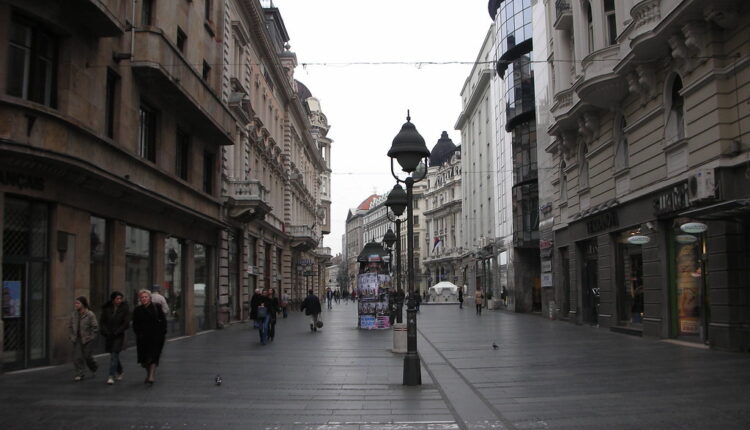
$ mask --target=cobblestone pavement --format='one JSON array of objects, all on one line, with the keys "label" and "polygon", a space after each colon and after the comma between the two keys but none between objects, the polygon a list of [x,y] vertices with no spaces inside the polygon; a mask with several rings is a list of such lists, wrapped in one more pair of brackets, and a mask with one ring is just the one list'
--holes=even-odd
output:
[{"label": "cobblestone pavement", "polygon": [[[99,357],[100,375],[73,383],[72,364],[0,375],[0,424],[1,429],[454,429],[750,429],[750,355],[704,350],[547,320],[537,316],[490,310],[479,317],[470,309],[459,310],[456,306],[423,306],[418,321],[423,384],[417,388],[402,386],[403,355],[391,353],[392,332],[356,330],[355,305],[343,303],[323,313],[325,328],[312,334],[306,319],[297,312],[278,322],[276,341],[266,346],[260,345],[257,334],[247,323],[168,342],[154,387],[145,386],[132,349],[124,352],[125,379],[111,387],[104,383],[107,357]],[[213,382],[218,374],[224,380],[219,387]]]}]

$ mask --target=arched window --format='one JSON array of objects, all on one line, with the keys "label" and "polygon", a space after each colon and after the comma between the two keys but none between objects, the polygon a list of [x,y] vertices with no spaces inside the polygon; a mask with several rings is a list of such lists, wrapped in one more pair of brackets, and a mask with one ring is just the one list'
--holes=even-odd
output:
[{"label": "arched window", "polygon": [[579,157],[579,190],[586,189],[589,187],[589,169],[587,157],[588,147],[587,149],[587,144],[582,142],[580,146]]},{"label": "arched window", "polygon": [[589,53],[593,52],[594,48],[594,37],[593,20],[593,16],[590,3],[587,1],[584,6],[584,9],[586,13],[587,25],[587,29],[588,51]]},{"label": "arched window", "polygon": [[560,179],[559,183],[560,187],[560,203],[565,202],[568,200],[567,194],[567,181],[566,164],[564,160],[561,160],[560,165]]},{"label": "arched window", "polygon": [[669,98],[666,104],[669,108],[667,120],[665,128],[665,140],[667,144],[677,141],[685,137],[684,110],[684,101],[683,97],[680,93],[683,87],[682,82],[679,76],[675,76],[669,95]]},{"label": "arched window", "polygon": [[625,132],[626,124],[625,118],[622,114],[616,115],[613,131],[613,138],[615,146],[615,172],[629,167],[629,163],[628,140]]}]

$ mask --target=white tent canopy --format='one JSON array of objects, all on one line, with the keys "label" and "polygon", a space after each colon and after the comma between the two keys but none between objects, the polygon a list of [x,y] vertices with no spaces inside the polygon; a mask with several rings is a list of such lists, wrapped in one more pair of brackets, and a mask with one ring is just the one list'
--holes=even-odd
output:
[{"label": "white tent canopy", "polygon": [[[450,282],[446,281],[442,281],[429,288],[430,294],[434,294],[438,295],[455,293],[456,295],[458,292],[458,286]],[[444,294],[443,291],[447,291]]]}]

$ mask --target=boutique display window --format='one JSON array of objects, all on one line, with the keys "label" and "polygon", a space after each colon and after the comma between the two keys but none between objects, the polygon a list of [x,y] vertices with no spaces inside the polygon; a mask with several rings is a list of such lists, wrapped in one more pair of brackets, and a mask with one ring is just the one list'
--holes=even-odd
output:
[{"label": "boutique display window", "polygon": [[617,274],[617,311],[618,325],[623,326],[641,327],[644,314],[643,269],[642,247],[647,241],[648,237],[642,235],[639,230],[629,230],[616,235],[617,251]]},{"label": "boutique display window", "polygon": [[670,258],[671,292],[670,296],[671,314],[671,336],[697,341],[706,339],[709,318],[708,311],[708,301],[705,268],[706,245],[705,238],[706,224],[688,219],[678,219],[674,223],[670,233]]},{"label": "boutique display window", "polygon": [[168,336],[183,335],[183,321],[184,317],[183,306],[183,241],[178,238],[169,236],[165,240],[165,284],[162,293],[167,300],[170,310],[169,315],[167,315],[168,325]]}]

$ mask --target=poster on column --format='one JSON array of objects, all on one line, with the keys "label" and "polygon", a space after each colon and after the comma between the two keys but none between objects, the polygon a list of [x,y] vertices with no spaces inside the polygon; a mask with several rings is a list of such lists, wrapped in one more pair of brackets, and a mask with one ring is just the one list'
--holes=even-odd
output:
[{"label": "poster on column", "polygon": [[391,285],[391,280],[390,275],[374,273],[363,273],[358,275],[357,293],[358,301],[358,327],[364,329],[386,329],[390,328],[388,295]]}]

